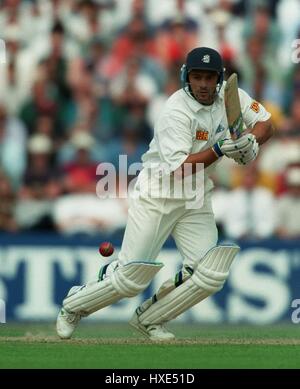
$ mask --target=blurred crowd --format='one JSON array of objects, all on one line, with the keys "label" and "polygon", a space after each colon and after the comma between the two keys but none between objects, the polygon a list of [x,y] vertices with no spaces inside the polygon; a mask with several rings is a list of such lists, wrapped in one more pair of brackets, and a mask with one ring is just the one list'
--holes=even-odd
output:
[{"label": "blurred crowd", "polygon": [[180,68],[190,50],[198,45],[216,48],[224,58],[227,77],[234,71],[238,73],[240,86],[261,103],[271,112],[276,132],[274,138],[262,147],[258,160],[248,168],[242,168],[226,159],[219,166],[214,177],[216,189],[212,199],[221,237],[261,239],[276,236],[287,238],[300,238],[300,53],[297,54],[297,41],[300,48],[300,0],[17,0],[1,0],[0,5],[0,38],[6,42],[6,62],[0,65],[0,231],[15,233],[19,231],[59,231],[65,234],[111,232],[124,229],[128,206],[126,198],[100,199],[96,196],[97,166],[104,162],[112,162],[116,167],[119,175],[118,156],[126,153],[129,164],[139,161],[153,135],[153,124],[165,100],[180,87]]}]

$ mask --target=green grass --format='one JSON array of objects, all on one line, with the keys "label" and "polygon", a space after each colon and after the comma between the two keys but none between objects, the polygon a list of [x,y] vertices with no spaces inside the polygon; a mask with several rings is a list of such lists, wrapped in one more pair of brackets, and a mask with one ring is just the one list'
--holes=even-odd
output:
[{"label": "green grass", "polygon": [[149,368],[275,368],[300,368],[300,344],[299,329],[297,325],[257,326],[225,326],[181,325],[177,324],[169,327],[177,334],[177,339],[174,343],[162,344],[153,344],[138,335],[126,324],[87,324],[81,323],[72,341],[61,341],[56,337],[53,325],[37,324],[8,324],[0,326],[0,368]]}]

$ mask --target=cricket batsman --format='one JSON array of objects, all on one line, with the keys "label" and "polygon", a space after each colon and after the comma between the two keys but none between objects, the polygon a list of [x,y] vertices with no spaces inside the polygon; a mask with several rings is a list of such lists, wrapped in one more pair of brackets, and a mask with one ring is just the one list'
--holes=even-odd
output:
[{"label": "cricket batsman", "polygon": [[[218,51],[205,47],[197,47],[189,53],[181,70],[182,88],[169,97],[155,125],[154,137],[150,144],[149,149],[142,157],[143,168],[138,177],[130,204],[127,224],[118,260],[102,267],[98,276],[83,286],[73,286],[63,301],[57,320],[57,334],[64,339],[70,338],[80,319],[125,297],[135,296],[145,290],[163,265],[155,261],[166,239],[171,234],[182,257],[182,267],[178,274],[163,283],[152,298],[145,301],[136,310],[130,322],[132,326],[153,341],[169,341],[175,337],[164,325],[204,299],[220,290],[228,277],[230,267],[240,247],[234,245],[217,246],[217,230],[211,204],[211,193],[213,186],[210,175],[216,164],[224,157],[233,159],[238,164],[247,165],[257,157],[260,146],[272,136],[273,130],[270,119],[270,115],[261,104],[255,101],[243,90],[238,91],[245,130],[238,139],[233,140],[229,132],[224,101],[224,88],[226,83],[223,79],[224,71],[222,59]],[[196,191],[187,190],[177,191],[174,185],[179,180],[185,188],[192,179],[198,186]],[[194,180],[197,175],[202,177],[200,183]],[[165,185],[165,178],[169,178],[169,185]]]}]

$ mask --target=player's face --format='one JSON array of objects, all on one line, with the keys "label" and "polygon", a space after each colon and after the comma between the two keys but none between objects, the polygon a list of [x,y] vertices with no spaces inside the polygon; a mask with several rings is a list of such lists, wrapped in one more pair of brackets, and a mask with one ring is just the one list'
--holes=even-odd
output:
[{"label": "player's face", "polygon": [[218,77],[217,73],[213,71],[199,70],[192,70],[189,74],[189,81],[192,92],[194,96],[198,102],[204,105],[211,105],[214,101]]}]

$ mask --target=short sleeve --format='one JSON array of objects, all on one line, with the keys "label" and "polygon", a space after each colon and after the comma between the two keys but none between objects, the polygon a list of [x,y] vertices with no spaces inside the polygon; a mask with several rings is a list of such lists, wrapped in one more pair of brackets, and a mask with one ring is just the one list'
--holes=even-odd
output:
[{"label": "short sleeve", "polygon": [[244,90],[240,89],[239,90],[239,95],[240,99],[243,118],[243,119],[245,123],[248,128],[253,128],[256,123],[258,122],[262,122],[268,120],[271,116],[271,115],[263,106],[263,105],[258,102],[250,97]]},{"label": "short sleeve", "polygon": [[174,171],[181,166],[191,152],[193,143],[192,133],[190,127],[190,120],[186,117],[173,114],[170,112],[167,114],[163,114],[158,121],[157,125],[155,127],[154,136],[160,157],[162,161],[168,164],[170,171]]}]

